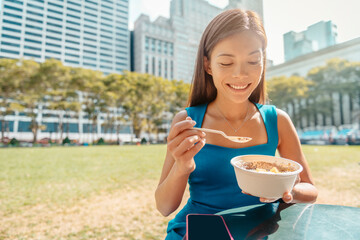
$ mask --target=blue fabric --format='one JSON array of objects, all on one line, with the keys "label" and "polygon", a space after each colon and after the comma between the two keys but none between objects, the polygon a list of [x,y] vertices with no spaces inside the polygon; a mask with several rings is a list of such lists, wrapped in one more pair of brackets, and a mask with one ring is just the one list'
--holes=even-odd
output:
[{"label": "blue fabric", "polygon": [[[228,209],[257,204],[260,204],[259,198],[243,194],[238,186],[234,170],[230,162],[233,157],[241,155],[258,154],[274,156],[277,148],[278,142],[277,115],[275,106],[256,104],[265,124],[268,140],[265,144],[242,148],[229,148],[210,144],[206,144],[194,158],[196,165],[196,169],[190,174],[188,182],[189,182],[190,197],[187,203],[181,211],[168,224],[166,240],[173,240],[182,239],[186,232],[186,215],[190,213],[209,214],[213,214]],[[186,108],[188,116],[197,122],[195,127],[201,127],[205,113],[207,108],[207,104]]]}]

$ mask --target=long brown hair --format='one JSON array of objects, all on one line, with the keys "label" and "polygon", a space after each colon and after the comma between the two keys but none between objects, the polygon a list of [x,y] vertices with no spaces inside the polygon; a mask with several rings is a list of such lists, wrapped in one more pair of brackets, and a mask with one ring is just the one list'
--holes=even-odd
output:
[{"label": "long brown hair", "polygon": [[214,100],[218,94],[212,78],[205,70],[204,63],[204,57],[206,57],[210,60],[211,53],[215,45],[221,40],[233,34],[246,30],[252,30],[259,37],[262,42],[263,60],[263,71],[259,85],[257,87],[250,96],[249,100],[256,103],[264,104],[266,99],[265,83],[266,53],[267,39],[263,25],[258,15],[252,11],[246,11],[239,9],[232,9],[223,12],[216,16],[208,25],[203,33],[198,50],[194,73],[191,86],[191,89],[187,106],[195,106],[201,104],[208,103]]}]

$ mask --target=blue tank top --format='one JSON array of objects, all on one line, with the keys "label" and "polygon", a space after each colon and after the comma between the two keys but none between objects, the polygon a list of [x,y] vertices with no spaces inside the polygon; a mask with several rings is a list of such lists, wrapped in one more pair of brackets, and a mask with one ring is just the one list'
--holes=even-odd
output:
[{"label": "blue tank top", "polygon": [[[254,154],[269,155],[274,156],[278,145],[277,115],[275,106],[267,105],[255,104],[259,111],[265,125],[268,140],[267,143],[243,148],[229,148],[206,143],[205,145],[194,158],[196,166],[196,169],[190,174],[188,182],[189,183],[190,197],[187,203],[183,208],[168,225],[166,240],[182,239],[186,232],[186,215],[190,213],[213,214],[228,209],[257,204],[260,204],[259,198],[242,194],[237,182],[233,166],[229,163],[234,156]],[[208,104],[204,104],[197,106],[186,108],[187,113],[196,123],[195,127],[201,127]]]}]

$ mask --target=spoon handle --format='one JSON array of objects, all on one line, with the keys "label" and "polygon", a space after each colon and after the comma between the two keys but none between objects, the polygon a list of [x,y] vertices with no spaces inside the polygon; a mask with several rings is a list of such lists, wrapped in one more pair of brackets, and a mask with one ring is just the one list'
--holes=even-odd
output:
[{"label": "spoon handle", "polygon": [[214,130],[215,129],[201,128],[193,127],[193,129],[201,130],[201,131],[213,133],[220,134],[226,137],[227,137],[222,131]]}]

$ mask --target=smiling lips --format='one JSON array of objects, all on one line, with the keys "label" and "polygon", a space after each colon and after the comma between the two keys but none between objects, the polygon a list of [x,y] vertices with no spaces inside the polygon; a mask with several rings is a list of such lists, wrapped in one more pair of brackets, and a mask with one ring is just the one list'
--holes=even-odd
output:
[{"label": "smiling lips", "polygon": [[250,84],[242,85],[227,84],[227,85],[236,90],[242,90],[247,88]]}]

